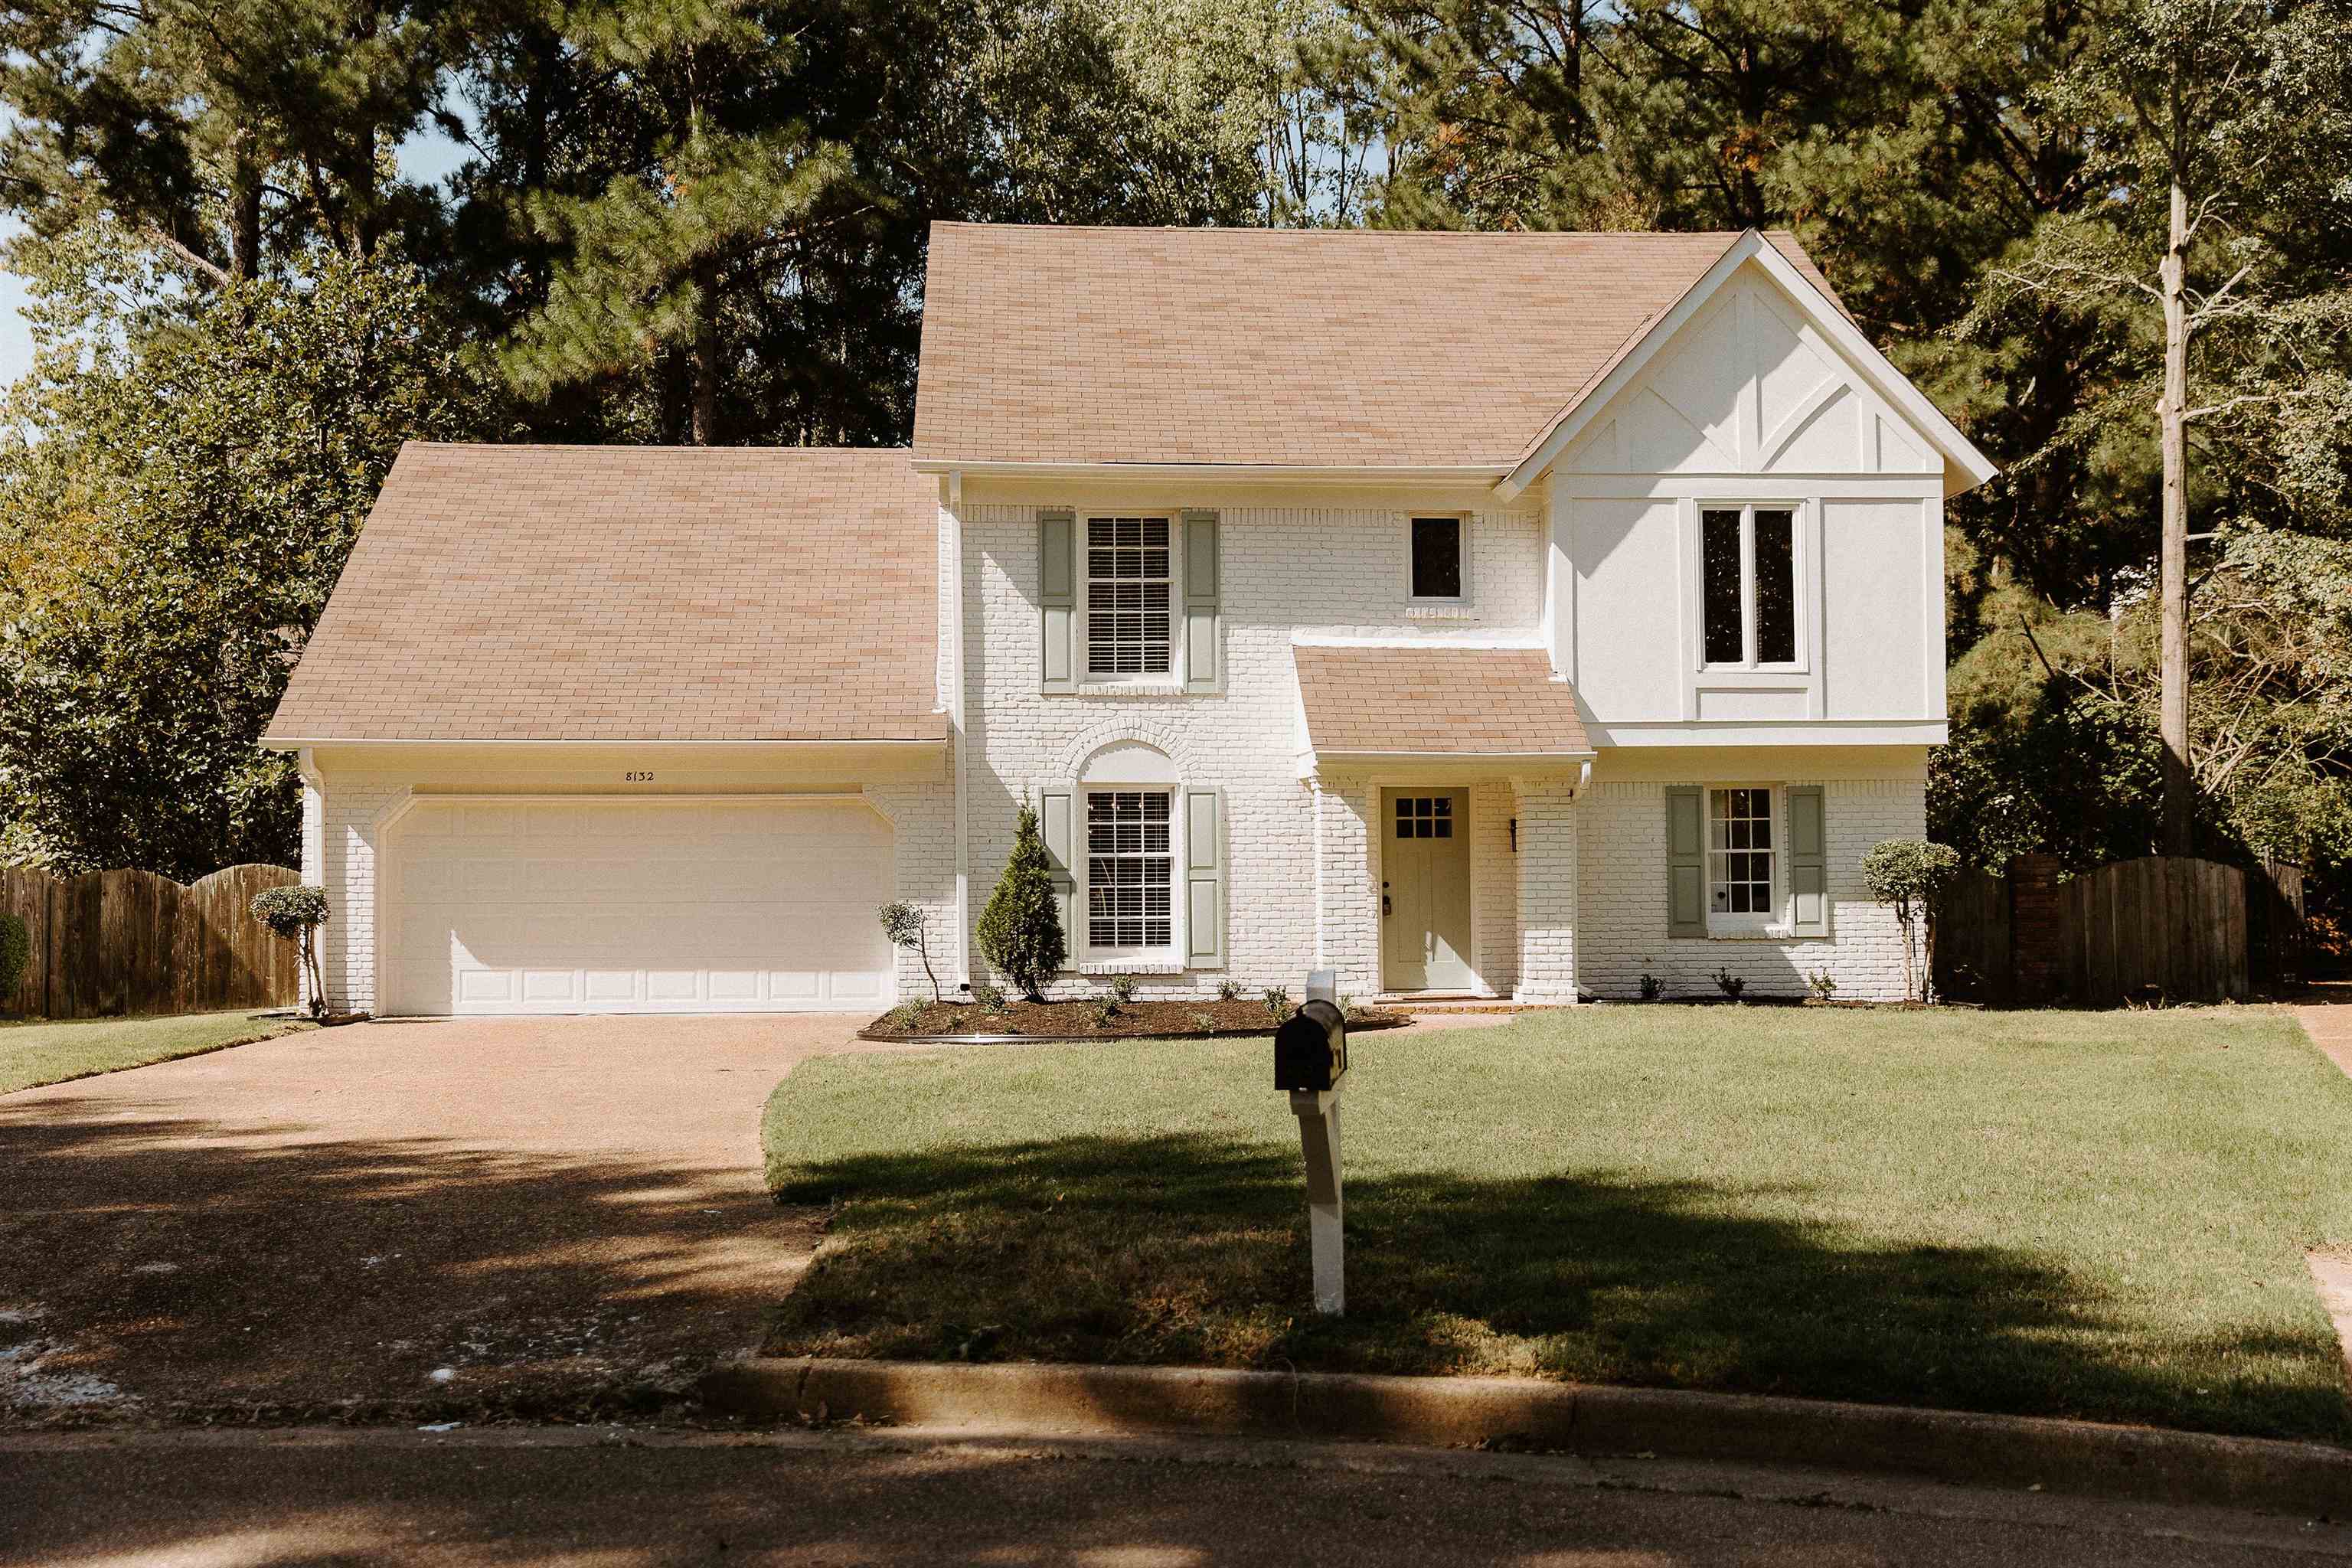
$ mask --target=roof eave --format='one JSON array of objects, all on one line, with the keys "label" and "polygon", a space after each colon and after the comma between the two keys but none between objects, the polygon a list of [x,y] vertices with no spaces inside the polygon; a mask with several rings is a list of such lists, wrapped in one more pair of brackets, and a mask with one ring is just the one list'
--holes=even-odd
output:
[{"label": "roof eave", "polygon": [[1312,465],[1201,462],[1187,463],[1037,461],[964,458],[916,456],[909,465],[922,474],[1048,479],[1104,479],[1196,481],[1204,479],[1264,483],[1330,484],[1396,483],[1450,485],[1491,484],[1512,472],[1509,463],[1423,466]]},{"label": "roof eave", "polygon": [[404,749],[495,746],[526,748],[697,748],[718,747],[784,750],[811,747],[947,747],[949,735],[898,737],[864,736],[780,738],[584,737],[521,739],[447,735],[429,737],[283,736],[265,735],[257,744],[263,750],[294,752],[311,747],[358,747]]}]

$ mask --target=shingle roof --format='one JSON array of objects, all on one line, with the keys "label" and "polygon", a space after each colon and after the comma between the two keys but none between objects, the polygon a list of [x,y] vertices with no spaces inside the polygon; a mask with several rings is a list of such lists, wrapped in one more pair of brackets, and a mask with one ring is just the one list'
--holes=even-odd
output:
[{"label": "shingle roof", "polygon": [[[931,232],[914,443],[917,459],[963,462],[1246,464],[1318,467],[1511,467],[1618,357],[1740,237],[1727,233],[1478,234],[1383,231],[1083,228],[938,224]],[[1772,234],[1770,242],[1833,301],[1827,284],[1790,235]]]},{"label": "shingle roof", "polygon": [[1293,651],[1312,750],[1320,755],[1402,753],[1588,755],[1591,751],[1570,686],[1550,679],[1548,656],[1538,650],[1432,647],[1298,646]]},{"label": "shingle roof", "polygon": [[266,740],[929,740],[947,733],[936,699],[936,483],[912,472],[905,450],[722,449],[409,445],[401,452],[275,717]]}]

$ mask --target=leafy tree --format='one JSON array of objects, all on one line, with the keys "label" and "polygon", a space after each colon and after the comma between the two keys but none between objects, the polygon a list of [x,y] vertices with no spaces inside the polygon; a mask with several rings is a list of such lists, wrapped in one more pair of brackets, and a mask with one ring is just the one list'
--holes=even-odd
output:
[{"label": "leafy tree", "polygon": [[940,984],[929,958],[927,923],[921,910],[907,901],[892,901],[878,908],[877,918],[887,937],[895,947],[911,949],[918,952],[934,993],[934,1002],[943,1001]]},{"label": "leafy tree", "polygon": [[406,438],[463,438],[489,429],[490,390],[412,268],[320,255],[304,285],[265,278],[193,298],[108,224],[52,241],[20,240],[11,258],[36,287],[37,370],[7,399],[16,437],[0,448],[0,818],[11,818],[10,854],[68,870],[135,865],[186,880],[241,861],[291,861],[299,832],[291,760],[255,745],[398,447]]},{"label": "leafy tree", "polygon": [[298,885],[263,889],[249,901],[250,912],[279,937],[298,941],[309,1011],[314,1018],[325,1016],[327,1005],[316,952],[315,935],[317,928],[330,921],[330,908],[325,889],[313,885]]},{"label": "leafy tree", "polygon": [[1864,883],[1875,900],[1893,908],[1902,930],[1905,947],[1906,997],[1915,994],[1921,1002],[1928,999],[1931,953],[1927,963],[1916,963],[1915,930],[1926,918],[1934,894],[1959,867],[1959,856],[1950,846],[1924,840],[1891,839],[1879,842],[1864,857],[1861,869]]},{"label": "leafy tree", "polygon": [[1066,940],[1060,922],[1056,893],[1034,806],[1024,799],[1019,810],[1013,847],[1003,874],[975,928],[976,942],[984,958],[1030,1001],[1043,1001],[1043,987],[1059,972],[1066,957]]},{"label": "leafy tree", "polygon": [[31,952],[29,929],[23,918],[11,912],[0,911],[0,1010],[5,1009],[23,983],[29,965]]},{"label": "leafy tree", "polygon": [[0,198],[47,238],[103,216],[120,238],[170,255],[204,288],[261,277],[268,262],[320,243],[358,259],[397,233],[431,227],[435,206],[425,194],[391,177],[385,153],[427,115],[449,56],[451,7],[437,0],[30,0],[0,13],[0,44],[9,61],[0,79],[7,127],[0,138]]},{"label": "leafy tree", "polygon": [[[2352,412],[2345,345],[2352,333],[2352,293],[2344,289],[2342,244],[2313,253],[2309,233],[2341,233],[2352,216],[2352,185],[2340,173],[2352,163],[2352,6],[2340,0],[2299,0],[2277,5],[2248,0],[2126,0],[2104,16],[2097,43],[2050,88],[2109,149],[2098,175],[2110,195],[2092,210],[2044,220],[2028,255],[1998,274],[2007,289],[2070,302],[2101,300],[2153,309],[2157,361],[2147,389],[2161,458],[2159,723],[2164,747],[2164,837],[2168,854],[2193,854],[2197,801],[2189,733],[2191,426],[2208,423],[2207,454],[2261,468],[2268,431],[2246,420],[2249,410],[2294,411],[2305,447]],[[2130,416],[2119,408],[2102,411],[2112,423]]]}]

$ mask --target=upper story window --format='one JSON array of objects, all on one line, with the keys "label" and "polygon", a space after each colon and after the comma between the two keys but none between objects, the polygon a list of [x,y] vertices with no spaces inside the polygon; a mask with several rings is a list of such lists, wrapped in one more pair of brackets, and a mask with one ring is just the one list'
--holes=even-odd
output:
[{"label": "upper story window", "polygon": [[1090,677],[1166,676],[1172,668],[1172,595],[1171,521],[1168,517],[1097,517],[1087,519],[1086,584],[1087,672]]},{"label": "upper story window", "polygon": [[1458,516],[1413,517],[1410,523],[1410,595],[1416,600],[1458,601],[1464,598],[1464,521]]},{"label": "upper story window", "polygon": [[1792,666],[1797,663],[1796,514],[1791,507],[1749,506],[1705,509],[1701,514],[1702,605],[1705,661],[1709,666],[1754,667]]}]

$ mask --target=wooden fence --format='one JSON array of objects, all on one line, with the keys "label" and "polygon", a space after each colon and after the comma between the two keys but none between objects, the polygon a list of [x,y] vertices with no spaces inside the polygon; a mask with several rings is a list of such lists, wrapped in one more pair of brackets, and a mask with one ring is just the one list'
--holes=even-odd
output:
[{"label": "wooden fence", "polygon": [[1940,994],[1999,1005],[2060,1002],[2108,1006],[2130,1000],[2217,1001],[2293,985],[2301,980],[2303,913],[2301,868],[2278,863],[2245,868],[2195,858],[2150,857],[2067,877],[2052,856],[2026,856],[2014,862],[2009,878],[1964,870],[1939,894],[1935,908],[1933,970]]},{"label": "wooden fence", "polygon": [[299,953],[295,942],[277,936],[249,913],[248,905],[256,892],[299,882],[298,873],[282,867],[256,864],[228,868],[187,887],[146,870],[113,870],[58,878],[40,870],[0,868],[0,910],[24,918],[30,934],[33,959],[15,997],[0,996],[0,1012],[63,1019],[295,1005],[299,989]]}]

